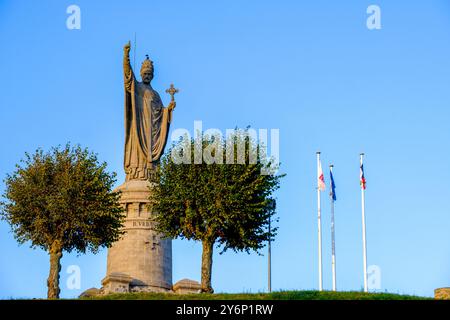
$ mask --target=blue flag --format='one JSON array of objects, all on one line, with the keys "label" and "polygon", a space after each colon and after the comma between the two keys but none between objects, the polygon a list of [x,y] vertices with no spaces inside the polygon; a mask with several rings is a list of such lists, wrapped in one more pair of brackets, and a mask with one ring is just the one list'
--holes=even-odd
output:
[{"label": "blue flag", "polygon": [[335,184],[332,171],[330,169],[330,179],[331,187],[330,196],[332,197],[333,201],[336,201],[336,197],[335,186],[336,188]]}]

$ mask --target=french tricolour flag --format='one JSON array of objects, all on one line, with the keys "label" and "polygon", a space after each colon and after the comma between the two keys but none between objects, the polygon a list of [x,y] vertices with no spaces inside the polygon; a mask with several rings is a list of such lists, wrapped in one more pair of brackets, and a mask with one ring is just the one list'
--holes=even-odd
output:
[{"label": "french tricolour flag", "polygon": [[362,163],[360,166],[360,184],[362,189],[365,190],[366,188],[366,180],[364,176],[364,168]]}]

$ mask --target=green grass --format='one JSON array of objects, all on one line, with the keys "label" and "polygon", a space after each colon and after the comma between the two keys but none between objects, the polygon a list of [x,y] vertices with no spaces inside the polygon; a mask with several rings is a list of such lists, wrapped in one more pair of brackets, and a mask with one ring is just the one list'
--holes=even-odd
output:
[{"label": "green grass", "polygon": [[315,291],[281,291],[270,293],[257,293],[253,294],[249,293],[227,294],[223,293],[215,294],[184,294],[186,295],[163,293],[131,293],[115,294],[82,299],[107,300],[426,300],[431,298],[420,297],[416,296],[382,293],[347,292]]}]

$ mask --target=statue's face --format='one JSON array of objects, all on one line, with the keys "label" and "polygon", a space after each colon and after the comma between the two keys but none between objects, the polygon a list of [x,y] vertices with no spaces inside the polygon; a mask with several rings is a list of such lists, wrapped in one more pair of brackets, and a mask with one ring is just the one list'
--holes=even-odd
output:
[{"label": "statue's face", "polygon": [[146,84],[150,84],[151,80],[152,82],[153,76],[153,72],[147,71],[141,74],[142,80],[143,83]]}]

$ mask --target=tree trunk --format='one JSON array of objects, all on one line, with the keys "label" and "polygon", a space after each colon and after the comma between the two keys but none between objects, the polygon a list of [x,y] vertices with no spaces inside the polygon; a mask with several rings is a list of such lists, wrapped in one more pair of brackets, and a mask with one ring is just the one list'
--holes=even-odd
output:
[{"label": "tree trunk", "polygon": [[202,255],[201,278],[201,291],[205,293],[213,293],[214,291],[211,285],[212,265],[212,261],[213,249],[214,241],[204,240],[202,243],[203,250],[202,251]]},{"label": "tree trunk", "polygon": [[60,262],[62,255],[62,246],[60,241],[56,240],[52,244],[49,251],[50,259],[50,269],[49,276],[47,281],[48,291],[48,299],[58,299],[60,291],[59,284],[59,280],[61,267]]}]

